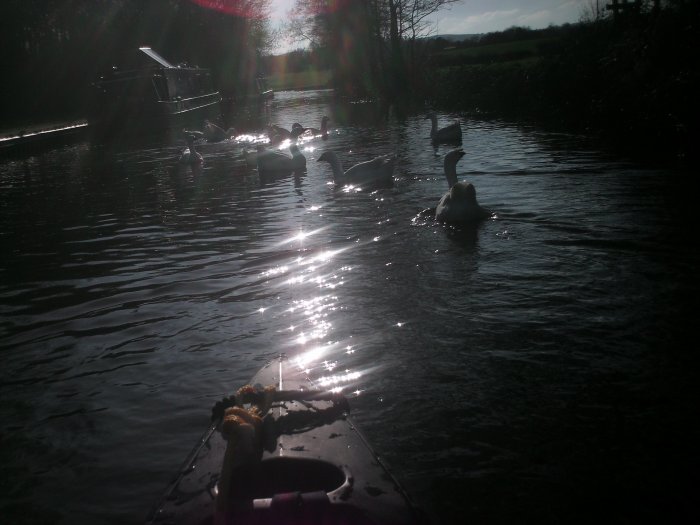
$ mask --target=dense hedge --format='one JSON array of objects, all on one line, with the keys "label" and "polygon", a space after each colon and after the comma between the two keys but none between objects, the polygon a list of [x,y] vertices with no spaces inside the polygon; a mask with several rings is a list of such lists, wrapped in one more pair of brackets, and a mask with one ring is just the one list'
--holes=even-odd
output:
[{"label": "dense hedge", "polygon": [[699,2],[689,2],[680,9],[642,15],[623,22],[608,20],[570,26],[567,32],[544,49],[537,60],[440,67],[433,72],[437,80],[428,96],[433,103],[484,112],[536,119],[570,127],[574,126],[627,149],[673,157],[694,155],[698,140],[698,125],[700,82],[700,47],[697,43],[700,20]]}]

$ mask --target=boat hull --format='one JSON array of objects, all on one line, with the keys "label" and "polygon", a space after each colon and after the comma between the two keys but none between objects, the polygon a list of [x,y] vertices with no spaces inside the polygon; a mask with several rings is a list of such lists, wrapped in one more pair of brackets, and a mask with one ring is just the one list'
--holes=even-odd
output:
[{"label": "boat hull", "polygon": [[[236,468],[228,495],[219,492],[220,474],[227,444],[220,431],[220,420],[213,423],[176,476],[165,496],[150,517],[148,523],[198,524],[211,523],[263,524],[314,523],[331,523],[400,525],[424,523],[423,517],[371,447],[365,437],[337,403],[327,400],[276,402],[264,420],[265,447],[260,460],[246,463]],[[284,357],[269,362],[250,382],[262,386],[274,385],[279,390],[315,390],[307,375]],[[226,498],[226,515],[214,514],[222,497]]]},{"label": "boat hull", "polygon": [[174,101],[154,101],[146,98],[120,103],[103,101],[102,110],[91,112],[88,122],[91,137],[103,141],[110,141],[129,138],[146,134],[163,134],[167,136],[180,137],[183,129],[201,129],[205,119],[215,121],[221,117],[220,102],[221,98],[217,92],[209,95]]}]

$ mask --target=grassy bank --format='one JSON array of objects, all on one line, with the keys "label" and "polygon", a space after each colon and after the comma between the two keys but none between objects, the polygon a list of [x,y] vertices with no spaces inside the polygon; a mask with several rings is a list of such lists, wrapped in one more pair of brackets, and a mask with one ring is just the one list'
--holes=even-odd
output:
[{"label": "grassy bank", "polygon": [[504,63],[511,62],[538,60],[547,48],[557,44],[558,39],[548,36],[538,38],[496,43],[484,45],[445,49],[434,53],[432,57],[433,63],[439,67],[447,67],[456,65]]},{"label": "grassy bank", "polygon": [[272,74],[266,77],[267,86],[275,91],[292,90],[319,89],[329,87],[331,76],[331,70],[324,70],[308,69],[301,72],[285,72]]}]

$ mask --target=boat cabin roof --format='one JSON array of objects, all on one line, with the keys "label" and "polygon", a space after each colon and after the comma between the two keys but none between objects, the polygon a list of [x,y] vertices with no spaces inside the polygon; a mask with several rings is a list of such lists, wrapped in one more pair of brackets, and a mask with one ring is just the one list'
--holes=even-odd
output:
[{"label": "boat cabin roof", "polygon": [[138,49],[164,67],[169,68],[174,68],[175,66],[170,63],[164,58],[151,48],[147,46],[143,46]]}]

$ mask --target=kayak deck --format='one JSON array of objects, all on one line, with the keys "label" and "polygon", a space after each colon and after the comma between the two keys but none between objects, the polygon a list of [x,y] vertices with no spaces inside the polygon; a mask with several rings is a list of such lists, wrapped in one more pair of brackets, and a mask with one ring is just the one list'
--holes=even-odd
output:
[{"label": "kayak deck", "polygon": [[[414,508],[406,494],[347,415],[347,406],[330,397],[302,399],[298,400],[275,401],[263,421],[262,457],[258,460],[247,461],[235,468],[226,494],[219,494],[220,477],[227,444],[221,432],[221,417],[217,418],[190,455],[150,518],[148,523],[199,524],[215,523],[274,524],[368,524],[397,525],[423,523],[422,514]],[[274,385],[278,391],[312,392],[316,390],[307,374],[281,355],[261,369],[251,381],[251,385],[264,386]],[[225,516],[214,511],[224,498],[227,509]]]}]

